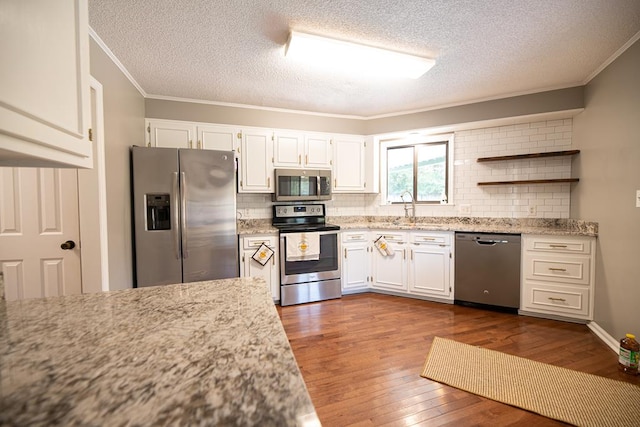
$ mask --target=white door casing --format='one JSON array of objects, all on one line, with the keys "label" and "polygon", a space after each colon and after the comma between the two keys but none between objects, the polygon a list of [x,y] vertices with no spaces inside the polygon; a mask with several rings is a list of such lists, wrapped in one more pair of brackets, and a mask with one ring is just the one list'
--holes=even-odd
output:
[{"label": "white door casing", "polygon": [[[4,277],[5,297],[9,300],[76,294],[81,293],[78,209],[77,169],[29,168],[0,168],[0,262]],[[63,250],[60,245],[67,241],[74,241],[75,247],[69,250]]]}]

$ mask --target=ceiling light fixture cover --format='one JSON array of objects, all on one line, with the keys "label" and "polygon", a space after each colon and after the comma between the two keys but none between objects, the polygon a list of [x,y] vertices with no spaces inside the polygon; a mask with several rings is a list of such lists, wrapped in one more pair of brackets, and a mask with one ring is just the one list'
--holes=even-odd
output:
[{"label": "ceiling light fixture cover", "polygon": [[301,60],[307,63],[352,72],[358,74],[392,77],[401,77],[417,79],[435,65],[435,60],[358,44],[299,32],[292,31],[285,47],[285,56]]}]

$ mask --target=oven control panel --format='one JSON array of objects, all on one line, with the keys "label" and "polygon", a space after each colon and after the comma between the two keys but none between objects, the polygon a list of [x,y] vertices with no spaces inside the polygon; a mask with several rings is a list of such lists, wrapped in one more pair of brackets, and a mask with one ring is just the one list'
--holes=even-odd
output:
[{"label": "oven control panel", "polygon": [[275,218],[290,218],[313,217],[325,217],[325,204],[297,204],[295,205],[273,205],[273,214]]}]

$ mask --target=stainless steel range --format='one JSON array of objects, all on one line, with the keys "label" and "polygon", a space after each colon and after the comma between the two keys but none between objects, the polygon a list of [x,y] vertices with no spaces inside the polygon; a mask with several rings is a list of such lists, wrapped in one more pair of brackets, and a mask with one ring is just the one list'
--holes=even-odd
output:
[{"label": "stainless steel range", "polygon": [[341,298],[341,268],[339,226],[326,223],[325,204],[296,204],[294,205],[274,205],[272,223],[279,231],[281,303],[284,306],[337,298]]}]

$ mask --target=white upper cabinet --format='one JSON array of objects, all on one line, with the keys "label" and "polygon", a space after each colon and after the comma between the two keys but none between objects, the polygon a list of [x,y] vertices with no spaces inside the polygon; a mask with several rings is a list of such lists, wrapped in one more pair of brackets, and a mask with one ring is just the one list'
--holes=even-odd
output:
[{"label": "white upper cabinet", "polygon": [[197,131],[198,139],[197,146],[199,148],[226,151],[236,151],[241,134],[241,129],[230,126],[214,125],[197,125]]},{"label": "white upper cabinet", "polygon": [[0,54],[2,61],[0,68],[0,166],[54,166],[93,167],[92,147],[89,141],[90,104],[88,15],[87,0],[3,0],[1,5]]},{"label": "white upper cabinet", "polygon": [[308,134],[300,132],[288,131],[276,131],[274,135],[274,166],[282,168],[311,168],[330,169],[332,153],[331,144],[331,136],[323,134]]},{"label": "white upper cabinet", "polygon": [[157,119],[146,119],[147,146],[152,147],[177,148],[209,149],[227,151],[236,151],[241,135],[241,129],[233,126],[210,124],[204,124],[193,122]]},{"label": "white upper cabinet", "polygon": [[244,193],[270,193],[274,192],[273,149],[273,133],[270,131],[258,129],[243,131],[240,152],[240,175],[239,192]]},{"label": "white upper cabinet", "polygon": [[147,122],[148,142],[148,146],[152,147],[173,148],[196,148],[195,140],[197,133],[195,124],[188,122],[157,120],[150,120]]},{"label": "white upper cabinet", "polygon": [[325,134],[305,134],[305,167],[312,168],[317,168],[328,169],[332,167],[332,140],[330,136]]},{"label": "white upper cabinet", "polygon": [[333,190],[334,193],[357,193],[366,191],[365,172],[365,141],[364,137],[343,136],[333,138],[334,156],[333,179],[334,177]]},{"label": "white upper cabinet", "polygon": [[302,133],[280,131],[276,131],[274,135],[274,167],[299,168],[304,167],[304,137]]}]

